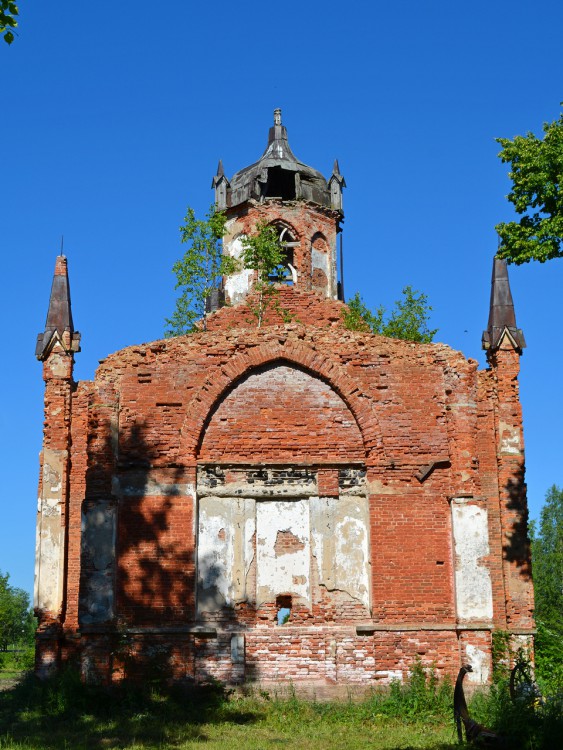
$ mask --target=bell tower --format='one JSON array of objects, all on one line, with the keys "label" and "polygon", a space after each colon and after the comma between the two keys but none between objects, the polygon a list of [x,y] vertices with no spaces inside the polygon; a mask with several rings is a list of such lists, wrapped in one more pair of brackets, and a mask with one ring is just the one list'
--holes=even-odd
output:
[{"label": "bell tower", "polygon": [[[224,252],[236,258],[240,257],[243,237],[254,232],[257,224],[264,223],[276,227],[285,253],[285,267],[277,281],[303,291],[313,291],[324,298],[337,299],[339,295],[337,264],[337,239],[343,222],[342,193],[345,183],[336,160],[333,173],[329,181],[318,171],[300,161],[293,153],[288,142],[287,129],[282,123],[281,110],[274,110],[274,125],[270,127],[266,149],[258,161],[236,173],[230,181],[225,177],[221,161],[212,185],[218,209],[226,211],[227,219]],[[253,272],[244,269],[224,279],[226,303],[236,304],[244,300],[251,286]]]}]

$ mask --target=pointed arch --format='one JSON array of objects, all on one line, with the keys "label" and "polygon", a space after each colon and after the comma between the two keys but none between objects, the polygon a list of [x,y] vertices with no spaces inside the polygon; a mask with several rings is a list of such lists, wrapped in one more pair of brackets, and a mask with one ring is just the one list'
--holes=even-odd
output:
[{"label": "pointed arch", "polygon": [[186,416],[181,430],[180,454],[186,461],[195,461],[209,415],[213,413],[217,403],[244,377],[261,366],[277,363],[293,365],[322,380],[338,394],[350,410],[360,430],[368,462],[384,458],[384,448],[382,435],[375,412],[373,398],[363,391],[360,383],[353,378],[340,366],[329,360],[302,342],[267,342],[249,351],[239,353],[228,363],[213,371],[189,403]]}]

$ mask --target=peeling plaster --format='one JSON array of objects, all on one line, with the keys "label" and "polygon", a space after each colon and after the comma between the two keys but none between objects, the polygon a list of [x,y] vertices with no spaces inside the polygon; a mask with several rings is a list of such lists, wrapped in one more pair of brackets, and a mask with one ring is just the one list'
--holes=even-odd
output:
[{"label": "peeling plaster", "polygon": [[473,668],[473,672],[467,673],[467,680],[475,684],[487,684],[489,680],[490,670],[490,656],[485,652],[476,646],[471,644],[466,644],[465,649],[467,660]]},{"label": "peeling plaster", "polygon": [[314,247],[312,247],[312,268],[313,270],[317,268],[323,271],[328,279],[330,278],[328,256],[327,252],[321,251]]},{"label": "peeling plaster", "polygon": [[363,498],[346,496],[337,498],[311,498],[311,516],[313,555],[316,560],[319,582],[329,590],[338,590],[347,594],[369,608],[369,578],[368,513],[367,500]]},{"label": "peeling plaster", "polygon": [[58,615],[62,605],[62,588],[63,576],[65,531],[61,524],[62,480],[64,463],[67,459],[67,452],[44,448],[43,453],[43,471],[41,495],[38,501],[34,595],[34,607]]},{"label": "peeling plaster", "polygon": [[[256,521],[257,533],[256,544],[257,566],[257,604],[274,600],[280,593],[290,593],[300,597],[310,604],[310,535],[309,504],[308,500],[290,502],[278,501],[259,502],[256,507]],[[302,548],[277,556],[275,550],[276,539],[279,531],[288,531],[302,544]]]},{"label": "peeling plaster", "polygon": [[452,499],[452,523],[456,557],[455,564],[455,578],[457,615],[460,620],[491,620],[493,615],[492,590],[490,571],[482,561],[483,557],[489,555],[488,526],[487,510],[469,502],[463,498]]},{"label": "peeling plaster", "polygon": [[499,422],[499,428],[500,442],[499,449],[501,454],[517,455],[521,455],[521,449],[520,430],[504,422]]},{"label": "peeling plaster", "polygon": [[247,578],[254,554],[253,549],[253,539],[255,532],[255,501],[247,498],[231,498],[206,497],[200,498],[199,505],[198,561],[198,606],[200,611],[215,612],[226,606],[233,607],[236,603],[253,599],[252,592],[247,591]]},{"label": "peeling plaster", "polygon": [[[228,276],[225,281],[225,289],[231,304],[236,304],[243,301],[251,286],[254,273],[251,269],[243,269]],[[243,234],[236,238],[226,245],[226,253],[240,262],[242,253],[242,244]]]}]

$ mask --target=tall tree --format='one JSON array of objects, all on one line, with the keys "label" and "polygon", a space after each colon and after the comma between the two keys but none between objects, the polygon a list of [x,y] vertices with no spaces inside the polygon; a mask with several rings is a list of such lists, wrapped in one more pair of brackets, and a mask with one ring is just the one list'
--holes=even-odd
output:
[{"label": "tall tree", "polygon": [[32,615],[30,608],[29,595],[23,590],[9,585],[9,574],[0,573],[0,651],[6,651],[9,645],[18,643],[25,639],[29,632]]},{"label": "tall tree", "polygon": [[539,525],[533,522],[530,529],[535,597],[535,614],[538,630],[536,641],[536,661],[540,675],[556,689],[563,689],[563,656],[560,645],[563,641],[563,490],[554,485],[547,493],[545,503],[541,511]]},{"label": "tall tree", "polygon": [[427,295],[412,289],[410,285],[402,290],[403,297],[395,303],[395,307],[387,317],[385,307],[379,306],[373,313],[365,304],[358,292],[347,304],[347,308],[343,313],[344,325],[349,329],[370,332],[390,337],[423,343],[428,343],[432,341],[438,329],[429,329],[428,324],[432,308],[428,303]]},{"label": "tall tree", "polygon": [[509,175],[513,188],[507,197],[521,218],[518,222],[501,223],[495,226],[501,240],[497,256],[518,264],[534,260],[543,261],[563,256],[563,113],[557,121],[543,124],[544,138],[539,138],[529,131],[525,136],[517,136],[512,140],[504,138],[496,139],[502,146],[499,156],[503,162],[511,164]]}]

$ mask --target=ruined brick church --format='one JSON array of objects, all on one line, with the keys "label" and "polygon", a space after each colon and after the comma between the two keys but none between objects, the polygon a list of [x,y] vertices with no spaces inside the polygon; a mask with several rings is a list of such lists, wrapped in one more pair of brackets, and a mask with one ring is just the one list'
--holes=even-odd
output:
[{"label": "ruined brick church", "polygon": [[337,161],[330,179],[295,158],[278,109],[260,160],[227,179],[221,163],[213,182],[217,207],[228,216],[223,252],[239,258],[242,238],[263,221],[277,228],[286,260],[276,285],[279,302],[259,328],[252,313],[253,271],[240,270],[225,279],[212,298],[205,331],[123,349],[102,361],[92,381],[74,382],[72,365],[81,339],[73,324],[66,258],[57,257],[45,331],[38,336],[36,355],[42,361],[45,384],[45,422],[38,509],[35,594],[38,674],[45,674],[71,659],[79,664],[85,679],[108,682],[158,669],[172,679],[231,682],[280,680],[317,685],[356,683],[370,686],[405,678],[415,659],[453,676],[463,662],[471,662],[475,682],[490,680],[492,633],[499,628],[521,643],[531,643],[533,598],[527,537],[522,424],[518,388],[519,358],[526,343],[516,323],[505,262],[494,260],[489,321],[483,337],[488,369],[443,344],[419,344],[345,329],[338,252],[344,182]]}]

